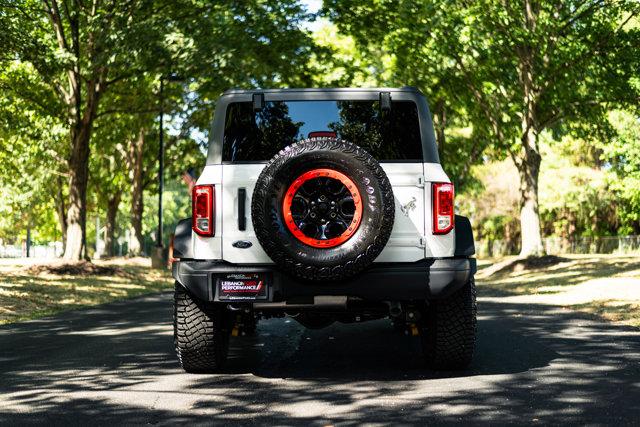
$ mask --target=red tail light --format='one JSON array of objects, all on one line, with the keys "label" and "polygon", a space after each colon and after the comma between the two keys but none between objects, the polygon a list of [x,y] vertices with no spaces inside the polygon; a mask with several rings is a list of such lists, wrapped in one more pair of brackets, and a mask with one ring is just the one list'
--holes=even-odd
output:
[{"label": "red tail light", "polygon": [[192,198],[192,229],[198,234],[202,236],[214,236],[215,232],[215,187],[212,185],[198,185],[193,187]]},{"label": "red tail light", "polygon": [[433,234],[446,234],[454,228],[454,185],[450,183],[432,183],[432,197]]}]

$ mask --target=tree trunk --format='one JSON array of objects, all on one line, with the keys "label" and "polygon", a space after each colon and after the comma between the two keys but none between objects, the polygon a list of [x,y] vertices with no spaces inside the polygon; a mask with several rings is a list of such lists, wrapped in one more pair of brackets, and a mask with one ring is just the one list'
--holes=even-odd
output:
[{"label": "tree trunk", "polygon": [[64,255],[64,259],[69,260],[80,260],[86,256],[86,194],[88,179],[89,144],[91,128],[91,123],[86,124],[82,123],[77,132],[73,132],[73,139],[71,155],[69,162],[69,205],[67,213],[67,235]]},{"label": "tree trunk", "polygon": [[[80,23],[78,16],[80,6],[78,2],[73,3],[77,9],[70,9],[65,1],[64,14],[59,13],[58,1],[44,2],[45,10],[49,16],[60,51],[65,52],[73,61],[67,69],[68,89],[54,83],[56,91],[68,109],[71,149],[69,160],[69,200],[66,217],[66,232],[64,260],[79,260],[87,257],[86,238],[86,200],[91,133],[103,87],[106,69],[99,57],[100,49],[96,44],[96,33],[89,32],[84,46],[81,50],[81,45],[85,40],[81,38]],[[86,68],[92,72],[86,76],[81,74],[81,64],[91,64]],[[91,17],[96,15],[96,5],[93,6]]]},{"label": "tree trunk", "polygon": [[518,165],[520,180],[520,212],[521,234],[521,247],[520,256],[538,256],[544,254],[544,249],[542,243],[539,213],[538,194],[538,187],[541,157],[537,148],[537,137],[531,128],[526,129],[522,137],[522,143],[524,147],[524,155]]},{"label": "tree trunk", "polygon": [[[536,108],[540,93],[535,84],[534,73],[534,57],[537,49],[529,43],[515,47],[519,57],[518,74],[523,93],[524,110],[522,115],[521,128],[521,148],[517,154],[511,153],[519,171],[520,181],[520,192],[521,256],[538,256],[544,254],[541,235],[538,198],[538,186],[541,158],[538,145],[538,135],[536,125]],[[539,5],[529,0],[524,0],[524,19],[523,30],[533,33],[536,28],[539,9]]]},{"label": "tree trunk", "polygon": [[88,181],[89,165],[90,143],[92,128],[98,105],[101,87],[100,78],[87,84],[89,88],[82,116],[76,115],[78,119],[74,124],[71,134],[72,142],[72,148],[69,163],[69,203],[67,215],[67,235],[64,259],[71,260],[77,260],[88,258],[86,250],[86,194]]},{"label": "tree trunk", "polygon": [[144,129],[139,132],[138,138],[132,141],[129,148],[129,164],[130,168],[129,172],[131,181],[131,217],[132,237],[129,249],[129,254],[134,256],[143,254],[142,218],[144,209],[143,200],[143,164],[144,142]]},{"label": "tree trunk", "polygon": [[117,214],[121,198],[120,192],[110,197],[107,203],[107,212],[106,231],[106,235],[105,244],[106,254],[111,257],[115,256],[115,235]]},{"label": "tree trunk", "polygon": [[56,209],[57,214],[62,236],[63,248],[63,253],[66,246],[67,228],[65,200],[63,192],[63,185],[62,178],[58,175],[57,182],[57,190],[55,199]]}]

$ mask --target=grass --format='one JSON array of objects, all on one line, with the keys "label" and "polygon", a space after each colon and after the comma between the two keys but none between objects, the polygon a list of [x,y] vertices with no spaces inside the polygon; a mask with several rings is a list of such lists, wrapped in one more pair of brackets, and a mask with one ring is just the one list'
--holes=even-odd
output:
[{"label": "grass", "polygon": [[114,266],[119,274],[76,275],[41,273],[37,274],[29,270],[30,264],[24,261],[12,260],[3,260],[0,264],[0,324],[4,324],[44,317],[63,311],[79,308],[166,290],[171,288],[173,281],[168,271],[151,270],[149,259],[119,259],[108,261],[95,261],[99,266]]},{"label": "grass", "polygon": [[495,263],[503,260],[483,260],[479,262],[478,277],[481,295],[500,298],[505,297],[528,296],[520,299],[531,303],[554,304],[572,309],[591,313],[605,319],[640,327],[640,255],[564,255],[549,265],[532,268],[526,268],[519,264],[491,274],[487,274]]},{"label": "grass", "polygon": [[575,310],[587,312],[610,321],[631,325],[636,327],[640,327],[640,300],[636,303],[626,303],[614,300],[596,300],[588,303],[578,304],[570,306]]}]

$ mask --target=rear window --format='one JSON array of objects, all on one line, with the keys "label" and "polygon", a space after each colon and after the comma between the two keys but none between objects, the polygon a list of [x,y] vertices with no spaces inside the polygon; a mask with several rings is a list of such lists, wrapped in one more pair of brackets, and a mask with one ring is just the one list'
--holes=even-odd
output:
[{"label": "rear window", "polygon": [[422,149],[417,108],[415,103],[410,101],[392,101],[391,110],[382,112],[377,101],[276,101],[266,103],[261,111],[254,111],[252,102],[229,103],[226,114],[223,147],[223,161],[229,162],[248,161],[267,161],[283,148],[299,140],[314,136],[335,136],[363,147],[379,161],[415,160],[422,161]]}]

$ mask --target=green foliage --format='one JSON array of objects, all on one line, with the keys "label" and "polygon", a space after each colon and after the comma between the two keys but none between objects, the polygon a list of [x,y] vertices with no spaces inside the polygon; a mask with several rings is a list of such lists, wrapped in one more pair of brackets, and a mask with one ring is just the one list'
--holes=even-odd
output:
[{"label": "green foliage", "polygon": [[[374,68],[374,76],[385,76],[384,83],[395,85],[411,84],[419,87],[429,98],[443,165],[456,179],[458,187],[463,191],[477,186],[470,172],[470,165],[487,159],[501,160],[509,157],[517,167],[518,177],[512,182],[519,184],[522,255],[536,255],[542,253],[539,191],[540,164],[543,159],[539,138],[546,130],[553,130],[556,140],[568,135],[582,139],[611,138],[613,133],[606,114],[613,108],[633,108],[640,97],[637,72],[640,67],[640,29],[638,25],[639,3],[633,0],[585,2],[581,0],[553,1],[528,0],[507,2],[499,0],[449,1],[429,0],[425,1],[327,0],[323,12],[341,31],[355,39],[362,50],[382,60],[389,67],[383,72]],[[567,195],[569,204],[587,205],[592,202],[578,192],[574,201]],[[608,221],[610,210],[598,211],[587,209],[583,215],[602,216]],[[586,162],[589,157],[598,159],[599,151],[589,150],[579,161]],[[593,224],[587,229],[594,233],[605,232]],[[590,197],[602,201],[602,191],[598,190]],[[468,138],[450,138],[453,132]],[[627,200],[633,205],[632,194],[626,193]]]},{"label": "green foliage", "polygon": [[216,100],[225,89],[236,88],[307,86],[311,84],[312,76],[308,71],[307,65],[312,52],[313,43],[309,34],[301,29],[300,24],[311,17],[296,0],[272,1],[227,1],[217,2],[194,0],[183,0],[176,2],[166,2],[174,21],[171,27],[173,31],[165,37],[171,42],[172,61],[170,70],[188,79],[189,89],[192,96],[186,97],[187,105],[185,116],[186,125],[194,126],[207,135]]},{"label": "green foliage", "polygon": [[17,61],[8,61],[0,72],[0,88],[8,88],[13,85],[28,85],[34,89],[30,96],[38,102],[27,103],[9,90],[2,89],[3,95],[0,99],[0,197],[0,239],[11,241],[26,237],[26,229],[30,226],[34,229],[32,235],[33,240],[46,241],[61,237],[57,227],[54,198],[57,194],[59,181],[66,172],[65,160],[60,157],[65,155],[67,134],[61,116],[54,114],[57,103],[55,98],[48,96],[43,86],[34,77],[32,65]]},{"label": "green foliage", "polygon": [[615,192],[607,185],[605,174],[597,170],[583,167],[573,169],[567,174],[555,175],[550,171],[548,175],[543,172],[541,179],[542,190],[541,207],[542,224],[546,235],[560,236],[569,239],[580,236],[604,236],[618,233],[618,220],[617,216],[619,205]]},{"label": "green foliage", "polygon": [[[522,123],[527,108],[535,108],[532,125],[538,133],[564,119],[566,126],[573,121],[606,124],[607,102],[636,103],[638,91],[632,80],[640,63],[640,37],[633,18],[638,12],[638,3],[630,1],[610,2],[552,1],[532,2],[532,15],[528,15],[523,3],[486,0],[467,2],[439,1],[410,2],[346,1],[331,0],[325,2],[325,14],[345,33],[355,38],[364,51],[378,50],[380,57],[388,56],[389,71],[382,83],[399,85],[408,84],[417,86],[430,98],[432,109],[444,108],[448,111],[447,126],[449,132],[472,125],[467,137],[454,140],[461,150],[444,150],[445,164],[478,162],[485,148],[490,146],[487,153],[499,159],[504,158],[506,149],[518,154]],[[530,69],[523,69],[523,60],[530,61]],[[532,79],[528,88],[524,84],[524,77]]]},{"label": "green foliage", "polygon": [[[174,233],[175,227],[180,220],[191,216],[191,196],[185,183],[178,179],[171,179],[165,182],[165,190],[163,194],[163,207],[164,213],[163,232],[165,237],[168,241],[170,235]],[[152,194],[148,192],[145,195],[145,213],[143,217],[143,234],[148,237],[148,243],[155,242],[155,235],[157,228],[157,194]]]},{"label": "green foliage", "polygon": [[[146,135],[143,151],[143,187],[149,198],[147,210],[155,205],[153,194],[157,192],[158,113],[160,109],[159,76],[165,76],[163,107],[166,121],[165,148],[167,181],[179,179],[186,170],[200,168],[204,162],[203,152],[215,101],[222,91],[232,87],[307,85],[312,79],[306,68],[312,45],[310,36],[299,24],[310,16],[296,1],[217,2],[194,0],[139,0],[123,3],[115,0],[82,2],[21,0],[0,0],[0,160],[3,166],[0,172],[3,195],[0,211],[6,214],[0,221],[0,238],[15,239],[22,235],[28,223],[49,239],[60,238],[61,232],[53,227],[51,218],[61,205],[64,214],[69,202],[70,165],[78,148],[73,142],[81,127],[90,129],[90,158],[87,208],[89,217],[104,216],[107,202],[116,195],[121,195],[120,214],[121,230],[128,228],[131,178],[130,169],[131,144],[142,131]],[[184,209],[168,203],[168,226],[172,226],[174,212],[185,215]],[[171,82],[168,75],[177,75],[182,81]]]},{"label": "green foliage", "polygon": [[492,241],[497,240],[505,240],[515,251],[520,235],[520,227],[518,213],[518,190],[513,185],[514,180],[517,180],[517,170],[507,159],[474,166],[470,172],[478,178],[474,187],[468,187],[465,192],[456,194],[456,204],[460,213],[470,218],[474,229],[474,237],[478,240]]},{"label": "green foliage", "polygon": [[311,34],[315,45],[308,62],[308,69],[312,70],[312,85],[320,87],[375,87],[381,85],[380,81],[385,79],[374,74],[373,70],[381,68],[375,66],[375,57],[362,49],[352,36],[340,33],[336,25],[322,18],[319,28]]},{"label": "green foliage", "polygon": [[[640,182],[637,177],[638,164],[628,164],[633,162],[637,131],[637,118],[629,112],[617,111],[610,114],[612,125],[622,133],[610,141],[604,142],[585,140],[576,137],[566,136],[560,140],[554,140],[550,132],[543,134],[541,140],[543,156],[540,179],[540,210],[542,227],[545,236],[555,236],[570,240],[581,237],[637,234],[640,230],[638,226],[638,195],[640,191]],[[505,240],[515,249],[519,235],[517,192],[508,183],[516,179],[517,171],[508,161],[488,163],[474,168],[474,174],[478,176],[480,187],[459,196],[457,203],[462,213],[470,216],[475,225],[476,238],[480,240]],[[593,160],[591,155],[583,156],[592,149],[604,153],[602,160]],[[622,160],[618,167],[613,167],[612,163],[617,156]]]},{"label": "green foliage", "polygon": [[610,141],[601,144],[602,158],[615,174],[609,177],[609,185],[620,201],[619,219],[621,224],[618,234],[640,233],[640,117],[636,114],[626,111],[612,111],[609,115],[609,119],[612,125],[616,130],[616,136]]},{"label": "green foliage", "polygon": [[[118,236],[130,227],[132,144],[144,134],[142,153],[144,200],[143,230],[148,239],[155,232],[157,190],[158,112],[165,111],[166,235],[178,219],[189,214],[189,196],[181,179],[183,172],[202,168],[215,101],[225,89],[298,86],[417,86],[429,99],[443,166],[457,186],[460,210],[472,216],[479,238],[516,240],[520,237],[518,170],[541,154],[540,213],[545,234],[564,236],[640,233],[640,126],[637,109],[640,90],[640,40],[639,3],[629,0],[609,2],[575,0],[506,2],[497,0],[433,1],[326,0],[315,32],[304,31],[304,24],[313,18],[297,0],[208,1],[204,0],[62,1],[0,0],[0,238],[9,241],[24,239],[28,225],[37,241],[60,239],[70,197],[69,184],[74,136],[84,121],[91,119],[88,193],[89,241],[94,240],[95,217],[105,218],[109,201],[119,195]],[[295,129],[296,124],[275,120],[271,124]],[[95,112],[87,101],[96,90]],[[363,130],[349,129],[343,133],[361,135]],[[62,21],[52,21],[54,7]],[[164,82],[162,104],[159,91],[161,78]]]}]

